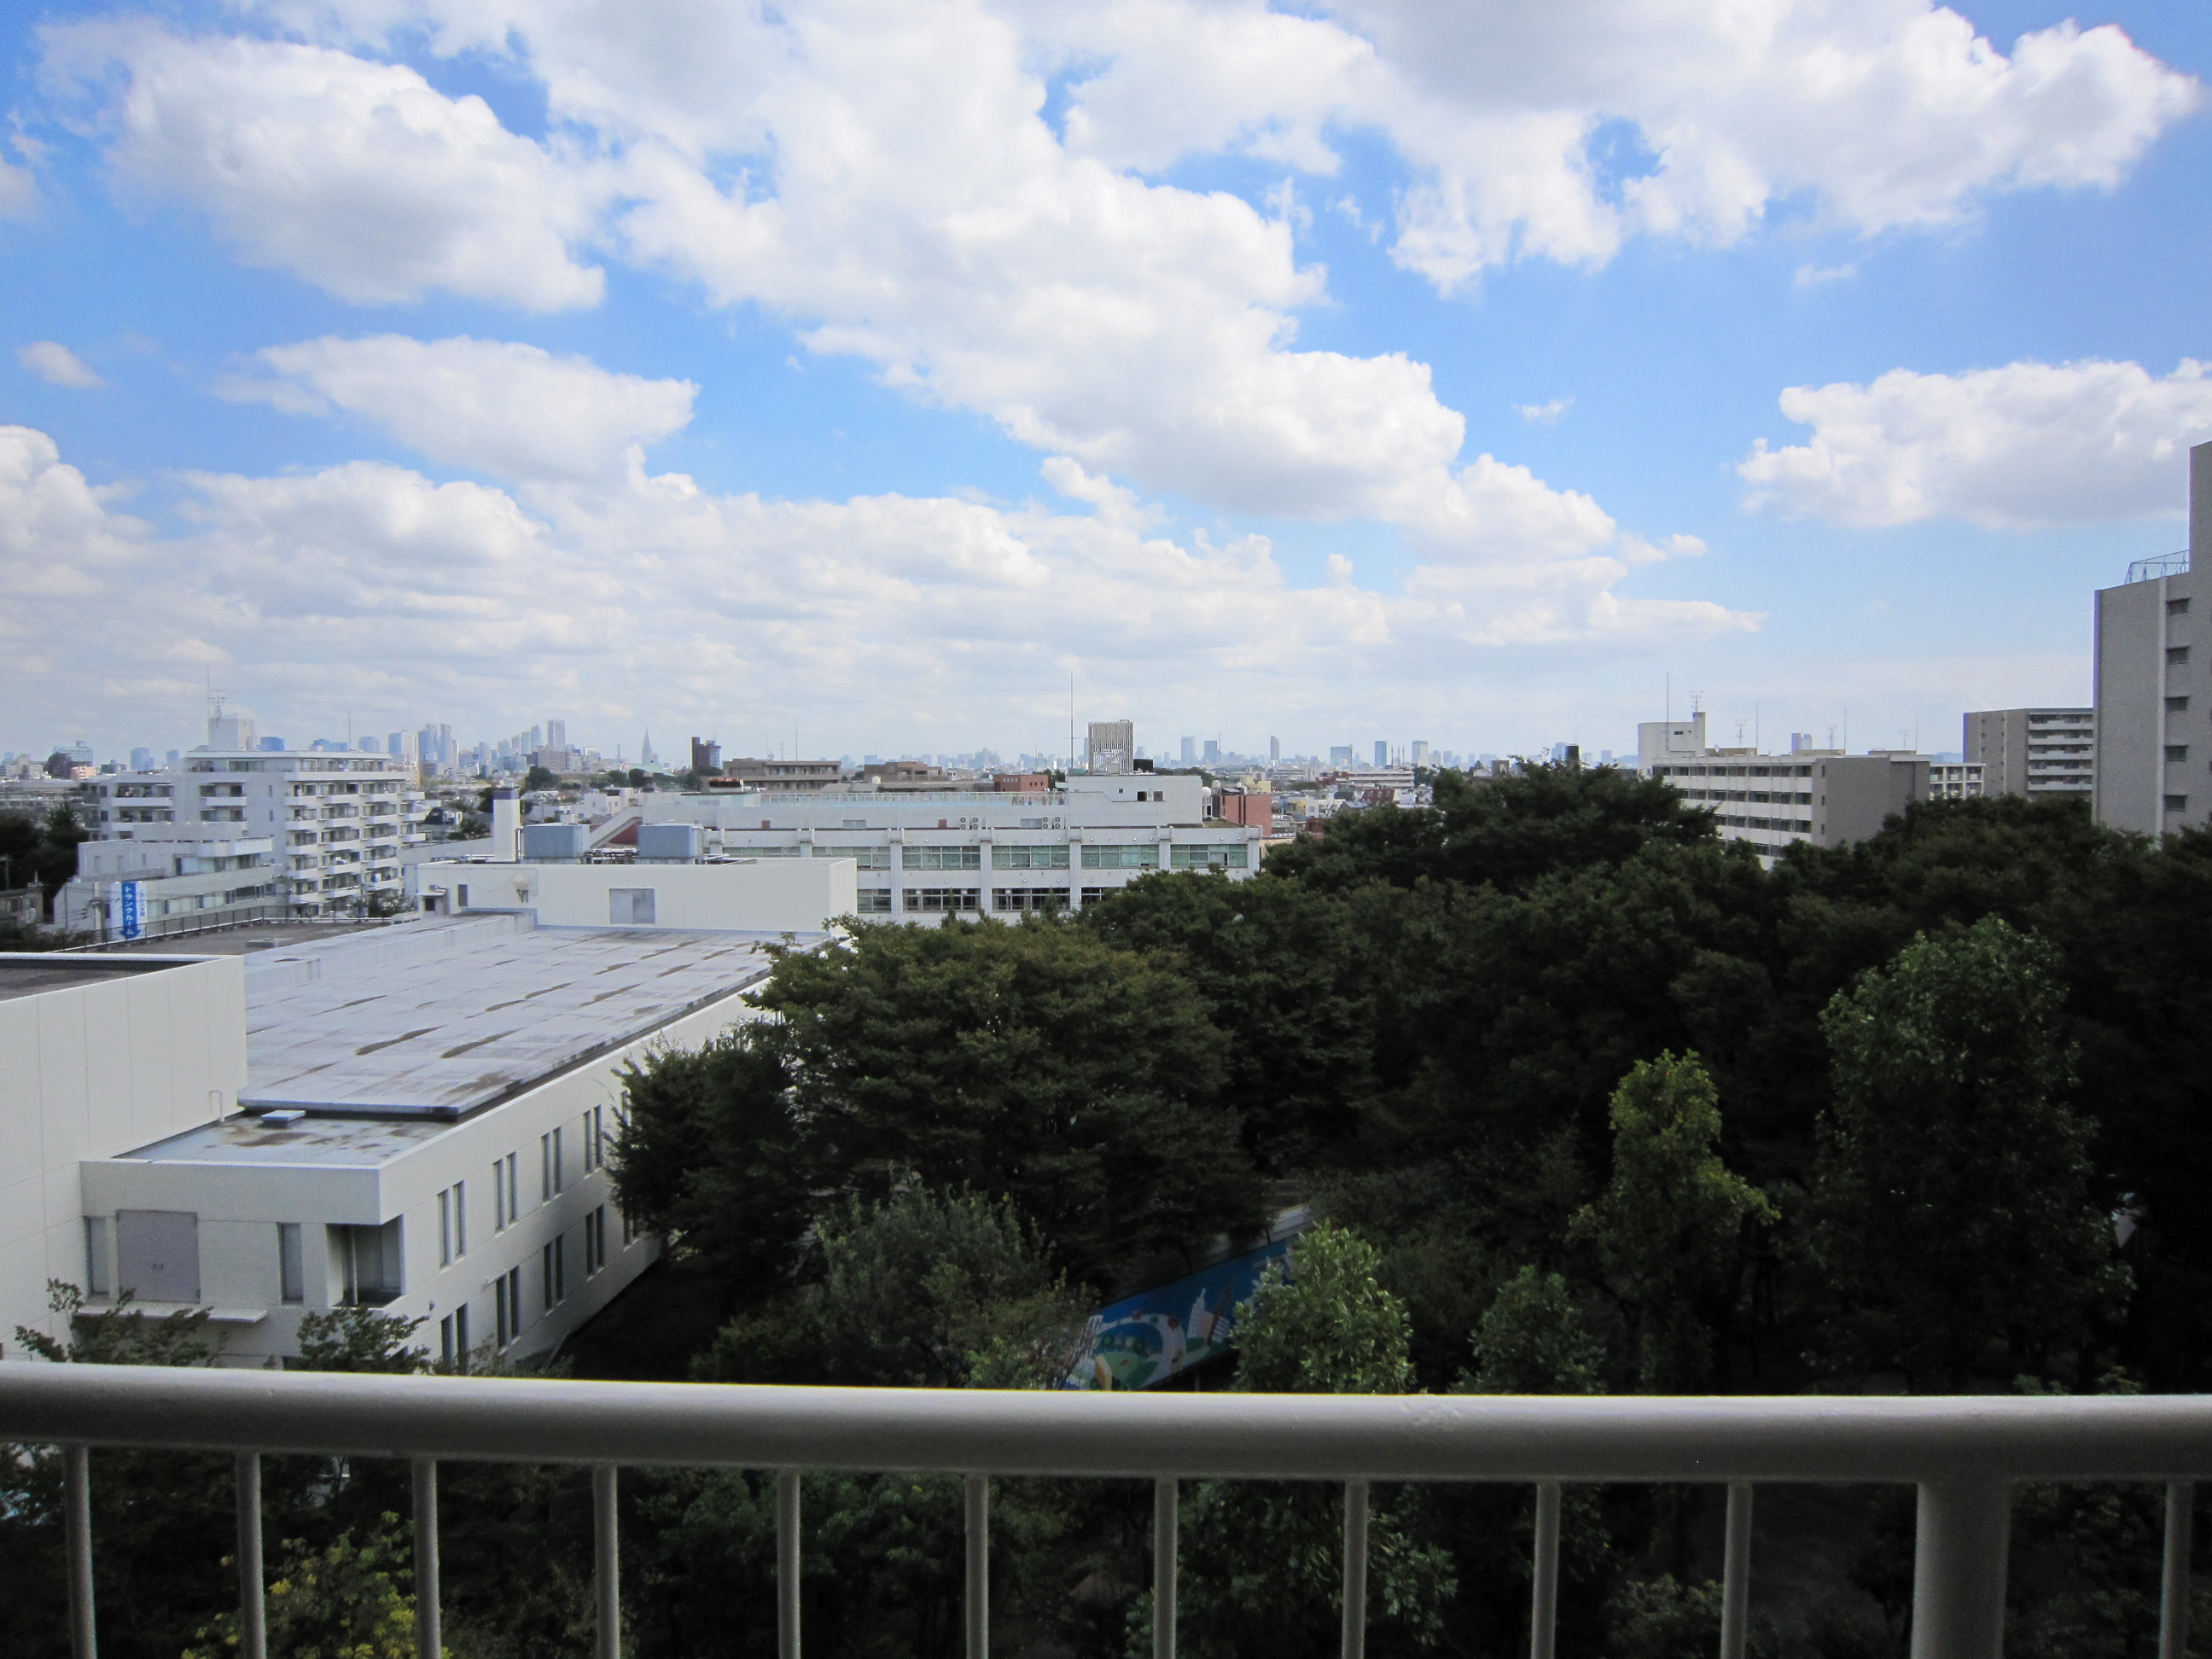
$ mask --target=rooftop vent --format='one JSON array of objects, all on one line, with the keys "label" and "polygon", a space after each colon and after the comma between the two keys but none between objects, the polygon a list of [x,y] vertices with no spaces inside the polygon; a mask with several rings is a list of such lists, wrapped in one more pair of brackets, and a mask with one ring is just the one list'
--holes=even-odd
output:
[{"label": "rooftop vent", "polygon": [[285,1128],[298,1123],[306,1115],[303,1110],[294,1109],[268,1110],[260,1115],[258,1121],[263,1127]]}]

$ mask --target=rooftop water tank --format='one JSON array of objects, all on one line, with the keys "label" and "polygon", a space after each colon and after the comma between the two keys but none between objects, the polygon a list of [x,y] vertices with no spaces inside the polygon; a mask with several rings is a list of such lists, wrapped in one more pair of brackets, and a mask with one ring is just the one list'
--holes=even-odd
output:
[{"label": "rooftop water tank", "polygon": [[526,824],[522,830],[522,856],[526,862],[573,862],[583,860],[586,854],[589,839],[588,827],[579,823]]},{"label": "rooftop water tank", "polygon": [[700,856],[702,847],[702,827],[690,822],[641,824],[637,836],[637,860],[641,862],[693,861]]}]

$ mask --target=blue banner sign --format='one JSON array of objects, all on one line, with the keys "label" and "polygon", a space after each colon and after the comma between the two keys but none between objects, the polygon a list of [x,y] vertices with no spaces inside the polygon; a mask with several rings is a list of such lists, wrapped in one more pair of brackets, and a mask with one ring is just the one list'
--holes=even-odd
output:
[{"label": "blue banner sign", "polygon": [[1238,1307],[1249,1301],[1269,1265],[1280,1262],[1287,1273],[1290,1237],[1285,1237],[1196,1273],[1109,1304],[1091,1320],[1086,1357],[1072,1370],[1063,1386],[1083,1389],[1136,1389],[1160,1383],[1225,1352],[1231,1344]]},{"label": "blue banner sign", "polygon": [[143,886],[139,881],[126,881],[118,884],[117,917],[117,933],[124,939],[133,939],[142,937],[143,931]]}]

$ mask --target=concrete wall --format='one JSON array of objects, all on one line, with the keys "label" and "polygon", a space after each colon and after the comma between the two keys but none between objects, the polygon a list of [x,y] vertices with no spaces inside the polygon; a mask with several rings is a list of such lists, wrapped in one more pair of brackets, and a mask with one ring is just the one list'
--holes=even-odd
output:
[{"label": "concrete wall", "polygon": [[[2197,579],[2193,573],[2102,589],[2095,594],[2095,700],[2097,726],[2094,801],[2097,820],[2112,827],[2154,836],[2180,824],[2169,821],[2162,807],[2167,793],[2191,793],[2186,786],[2169,791],[2162,754],[2169,725],[2204,724],[2201,684],[2207,684],[2205,665],[2194,659],[2212,647],[2193,643],[2201,629],[2192,629]],[[2166,652],[2178,646],[2191,646],[2190,663],[2169,670]],[[2175,696],[2191,698],[2191,708],[2170,721],[2165,699]],[[2208,790],[2198,788],[2189,820],[2200,823]],[[2170,617],[2170,608],[2185,600],[2189,611]]]},{"label": "concrete wall", "polygon": [[818,933],[857,907],[855,866],[848,859],[806,859],[714,864],[642,863],[626,865],[425,863],[417,869],[418,890],[454,910],[531,908],[541,927],[605,927],[612,925],[611,894],[614,890],[650,890],[655,894],[653,927],[664,928]]},{"label": "concrete wall", "polygon": [[18,1323],[59,1336],[46,1312],[46,1281],[58,1279],[82,1285],[87,1267],[80,1164],[148,1144],[233,1112],[247,1074],[243,963],[240,958],[133,958],[169,966],[116,976],[112,958],[4,955],[0,963],[25,963],[48,969],[82,962],[87,982],[0,1000],[0,1050],[9,1073],[0,1089],[0,1342],[14,1358],[13,1329]]},{"label": "concrete wall", "polygon": [[1919,757],[1852,756],[1814,761],[1814,842],[1825,846],[1866,839],[1879,832],[1888,816],[1902,813],[1909,805],[1927,797],[1929,762]]}]

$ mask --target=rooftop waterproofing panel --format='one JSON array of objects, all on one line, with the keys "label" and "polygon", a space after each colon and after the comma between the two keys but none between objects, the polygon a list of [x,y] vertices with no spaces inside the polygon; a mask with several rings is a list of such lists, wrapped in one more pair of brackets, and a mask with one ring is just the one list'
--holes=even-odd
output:
[{"label": "rooftop waterproofing panel", "polygon": [[322,1114],[455,1118],[489,1105],[759,981],[773,965],[763,947],[788,940],[804,948],[817,937],[735,932],[560,928],[489,933],[461,948],[361,952],[370,959],[348,963],[343,945],[328,948],[317,976],[248,974],[249,1082],[238,1098],[248,1110],[295,1107]]}]

